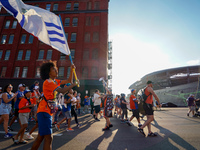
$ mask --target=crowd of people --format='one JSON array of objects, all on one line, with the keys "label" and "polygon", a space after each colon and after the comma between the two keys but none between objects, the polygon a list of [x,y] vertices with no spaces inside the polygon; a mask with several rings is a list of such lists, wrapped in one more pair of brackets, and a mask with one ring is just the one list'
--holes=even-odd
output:
[{"label": "crowd of people", "polygon": [[[5,85],[4,89],[0,88],[1,95],[0,108],[0,123],[3,123],[5,133],[4,138],[12,138],[15,144],[26,144],[28,141],[24,139],[35,139],[31,134],[38,128],[38,135],[33,144],[32,149],[38,149],[42,141],[44,140],[44,149],[52,149],[52,142],[53,138],[52,133],[52,126],[53,124],[58,131],[62,123],[66,121],[67,131],[75,131],[71,127],[71,120],[73,116],[77,127],[81,126],[78,120],[78,116],[86,113],[86,111],[92,115],[95,121],[99,121],[104,117],[106,121],[105,127],[101,130],[106,131],[113,127],[113,125],[110,120],[114,107],[114,114],[119,118],[121,123],[126,123],[130,126],[134,124],[131,121],[136,117],[138,124],[138,132],[145,136],[146,136],[143,130],[146,126],[148,129],[148,136],[151,137],[157,136],[157,134],[152,132],[151,127],[151,123],[154,119],[153,102],[153,96],[157,102],[156,104],[159,108],[161,105],[158,97],[153,90],[153,84],[151,81],[147,81],[147,85],[144,89],[143,106],[142,106],[147,117],[147,120],[141,125],[140,118],[139,101],[136,95],[136,90],[132,89],[128,101],[126,98],[125,94],[117,95],[114,100],[110,89],[105,86],[106,93],[101,93],[97,88],[92,96],[84,96],[84,107],[81,113],[81,94],[72,89],[79,84],[79,80],[73,83],[73,73],[74,65],[71,66],[71,70],[69,78],[66,80],[60,80],[56,79],[57,75],[58,75],[56,66],[54,62],[45,62],[40,69],[41,77],[44,81],[41,94],[39,90],[39,82],[37,81],[30,87],[28,87],[24,84],[18,84],[18,91],[14,93],[12,92],[13,88],[12,84]],[[189,95],[188,102],[189,110],[187,116],[191,111],[194,117],[194,112],[195,100],[193,95]],[[18,133],[14,136],[8,132],[13,130],[12,125],[17,119],[20,126]],[[28,121],[36,121],[34,126],[26,135],[24,131],[28,131]],[[130,110],[132,114],[130,118],[128,118],[128,110]],[[63,115],[63,119],[58,119],[61,113]],[[89,107],[91,111],[89,112]]]}]

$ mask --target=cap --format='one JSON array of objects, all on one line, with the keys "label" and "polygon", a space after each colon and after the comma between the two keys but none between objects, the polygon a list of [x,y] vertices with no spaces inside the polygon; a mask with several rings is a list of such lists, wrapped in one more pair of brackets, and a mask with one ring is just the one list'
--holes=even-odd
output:
[{"label": "cap", "polygon": [[21,83],[22,84],[19,84],[18,88],[22,87],[26,87],[26,85]]},{"label": "cap", "polygon": [[136,90],[134,88],[133,90],[132,88],[131,93]]},{"label": "cap", "polygon": [[25,90],[24,93],[24,95],[28,93],[28,92],[32,92],[29,90]]},{"label": "cap", "polygon": [[148,82],[147,80],[147,84],[149,84],[153,83],[153,82],[149,80]]}]

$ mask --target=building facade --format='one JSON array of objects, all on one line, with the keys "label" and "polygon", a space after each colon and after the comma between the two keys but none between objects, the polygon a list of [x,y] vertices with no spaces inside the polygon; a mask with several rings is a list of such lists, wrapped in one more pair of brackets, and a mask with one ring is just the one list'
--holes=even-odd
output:
[{"label": "building facade", "polygon": [[[75,89],[84,96],[87,92],[89,96],[96,89],[100,89],[103,93],[103,88],[102,83],[98,81],[100,77],[108,78],[108,8],[109,0],[23,0],[24,3],[45,9],[61,16],[66,36],[73,60],[76,67],[76,74],[80,81],[80,87]],[[0,8],[0,86],[4,86],[9,83],[14,84],[14,91],[16,91],[18,83],[24,83],[31,86],[35,80],[39,80],[41,86],[43,81],[40,78],[40,73],[39,68],[43,61],[49,61],[47,60],[57,61],[58,73],[58,79],[66,79],[69,75],[71,62],[70,64],[69,57],[63,54],[49,46],[41,42],[23,29],[14,17],[9,14],[2,8]]]}]

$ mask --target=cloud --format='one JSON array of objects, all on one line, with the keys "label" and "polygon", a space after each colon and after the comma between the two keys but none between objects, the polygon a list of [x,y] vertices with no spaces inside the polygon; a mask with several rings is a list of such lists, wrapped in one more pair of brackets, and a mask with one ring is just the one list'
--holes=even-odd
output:
[{"label": "cloud", "polygon": [[200,60],[189,60],[191,61],[187,61],[187,65],[200,65]]}]

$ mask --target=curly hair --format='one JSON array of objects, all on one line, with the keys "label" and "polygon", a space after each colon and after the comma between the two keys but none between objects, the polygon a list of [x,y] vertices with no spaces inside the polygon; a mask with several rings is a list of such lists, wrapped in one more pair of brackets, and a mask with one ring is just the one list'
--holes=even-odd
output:
[{"label": "curly hair", "polygon": [[40,75],[43,80],[49,79],[49,76],[50,70],[52,67],[56,67],[56,66],[55,62],[45,62],[41,65],[40,70]]}]

